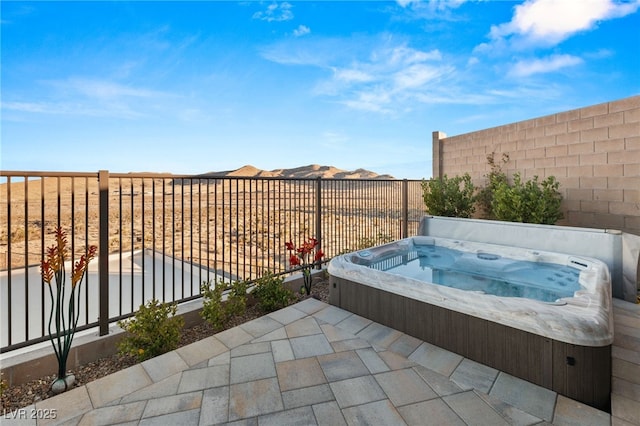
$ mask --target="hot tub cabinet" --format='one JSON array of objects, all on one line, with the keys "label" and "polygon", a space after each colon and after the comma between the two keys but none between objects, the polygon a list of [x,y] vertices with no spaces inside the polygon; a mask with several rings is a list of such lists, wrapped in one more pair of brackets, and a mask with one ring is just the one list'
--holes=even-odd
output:
[{"label": "hot tub cabinet", "polygon": [[[611,346],[613,339],[610,287],[606,265],[596,265],[588,275],[596,278],[572,298],[563,299],[563,303],[550,303],[515,297],[503,297],[451,288],[389,273],[371,268],[366,264],[359,264],[351,253],[333,259],[329,265],[330,283],[330,303],[344,309],[470,359],[552,390],[567,397],[605,411],[610,411],[611,371]],[[366,257],[375,261],[376,256],[390,263],[398,246],[398,242],[367,250]],[[503,247],[501,249],[516,253],[519,249]]]}]

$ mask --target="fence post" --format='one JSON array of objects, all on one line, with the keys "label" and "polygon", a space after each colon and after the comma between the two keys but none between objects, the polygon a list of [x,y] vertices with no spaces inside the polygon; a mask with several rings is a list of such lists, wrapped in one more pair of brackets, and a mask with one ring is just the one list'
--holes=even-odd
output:
[{"label": "fence post", "polygon": [[[318,175],[316,182],[316,210],[315,237],[319,243],[319,247],[322,247],[322,178]],[[317,269],[321,269],[321,264],[322,263],[318,262]]]},{"label": "fence post", "polygon": [[99,316],[98,320],[99,324],[99,336],[107,335],[109,331],[109,295],[108,291],[109,285],[109,190],[109,170],[100,170],[98,173],[99,197]]},{"label": "fence post", "polygon": [[403,178],[402,185],[402,220],[401,239],[408,238],[408,221],[409,217],[408,212],[408,180]]}]

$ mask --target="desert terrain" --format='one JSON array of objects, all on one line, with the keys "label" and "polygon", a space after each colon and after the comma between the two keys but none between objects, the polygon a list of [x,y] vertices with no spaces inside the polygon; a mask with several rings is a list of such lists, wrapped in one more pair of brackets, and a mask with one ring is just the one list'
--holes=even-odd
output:
[{"label": "desert terrain", "polygon": [[[198,263],[247,279],[255,278],[266,270],[281,271],[287,268],[285,242],[291,240],[297,244],[316,235],[316,218],[317,178],[321,176],[322,234],[323,248],[328,257],[342,252],[399,238],[401,225],[402,183],[387,175],[379,175],[363,169],[347,171],[330,166],[311,165],[297,168],[266,171],[248,165],[236,170],[185,176],[149,173],[109,174],[109,253],[123,252],[144,248]],[[97,245],[99,241],[99,191],[97,174],[57,173],[32,176],[26,181],[22,177],[12,176],[9,183],[0,184],[0,270],[40,264],[45,249],[53,243],[51,233],[59,223],[67,231],[75,259],[83,253],[87,245]],[[424,212],[419,181],[409,181],[409,216],[417,220]]]}]

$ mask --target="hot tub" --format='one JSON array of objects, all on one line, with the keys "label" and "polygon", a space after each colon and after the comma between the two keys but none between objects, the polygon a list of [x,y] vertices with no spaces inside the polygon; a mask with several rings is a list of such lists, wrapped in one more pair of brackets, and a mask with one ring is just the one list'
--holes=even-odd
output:
[{"label": "hot tub", "polygon": [[426,236],[418,236],[340,256],[331,260],[328,268],[331,278],[330,303],[476,361],[555,391],[568,397],[604,410],[609,410],[613,329],[610,274],[606,264],[594,258],[491,244]]}]

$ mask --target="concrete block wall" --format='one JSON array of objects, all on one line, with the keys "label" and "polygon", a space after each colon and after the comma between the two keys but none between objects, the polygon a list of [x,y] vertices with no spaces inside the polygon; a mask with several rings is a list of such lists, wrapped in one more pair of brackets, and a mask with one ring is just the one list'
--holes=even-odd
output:
[{"label": "concrete block wall", "polygon": [[508,154],[510,159],[502,168],[509,176],[518,170],[527,180],[536,175],[543,179],[551,175],[557,178],[563,198],[564,219],[559,224],[573,226],[615,229],[640,235],[640,95],[619,100],[450,137],[440,132],[433,132],[433,177],[440,177],[446,174],[450,177],[468,172],[476,185],[484,186],[490,168],[487,162],[487,155],[494,153],[496,161],[500,161],[503,153]]}]

